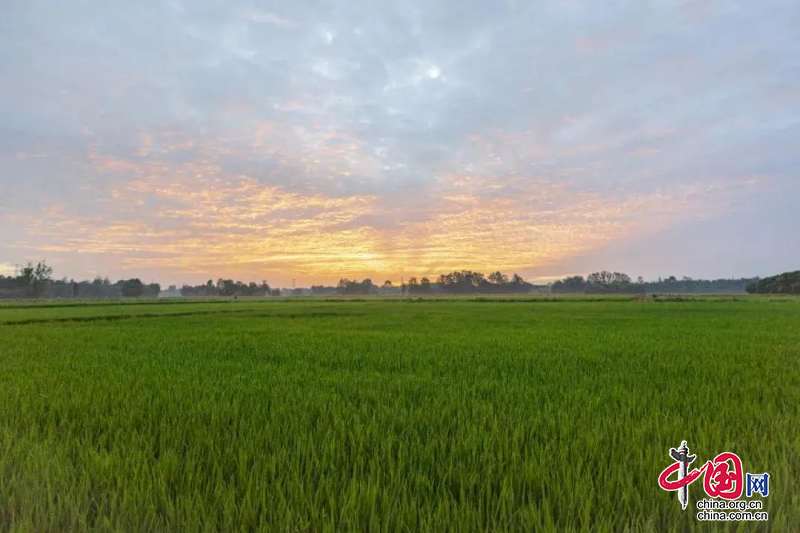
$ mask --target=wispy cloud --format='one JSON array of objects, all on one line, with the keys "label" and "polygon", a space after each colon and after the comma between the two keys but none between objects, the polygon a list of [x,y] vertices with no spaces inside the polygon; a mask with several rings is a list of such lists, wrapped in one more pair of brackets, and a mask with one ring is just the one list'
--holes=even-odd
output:
[{"label": "wispy cloud", "polygon": [[[197,279],[209,274],[331,281],[338,275],[428,274],[451,268],[499,268],[548,276],[575,271],[577,262],[616,248],[633,271],[648,275],[655,256],[666,262],[680,253],[680,243],[664,238],[677,228],[703,228],[710,220],[731,220],[715,239],[733,258],[742,253],[741,235],[769,214],[786,242],[797,243],[798,212],[787,199],[800,193],[796,139],[800,136],[799,73],[794,35],[800,9],[789,0],[756,6],[742,2],[669,3],[654,7],[613,2],[601,8],[576,3],[386,2],[373,7],[279,2],[266,9],[244,1],[233,5],[175,1],[132,9],[114,3],[82,7],[26,2],[5,7],[0,27],[0,146],[0,261],[11,263],[48,254],[61,272],[78,277],[105,267],[112,276],[141,271],[166,280]],[[788,246],[748,264],[763,274],[800,260],[800,246]],[[710,273],[721,253],[696,250],[688,266]]]}]

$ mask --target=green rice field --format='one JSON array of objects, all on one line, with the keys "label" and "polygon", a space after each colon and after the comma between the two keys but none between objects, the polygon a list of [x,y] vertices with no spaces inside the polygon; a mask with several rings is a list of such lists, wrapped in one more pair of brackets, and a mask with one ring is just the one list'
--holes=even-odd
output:
[{"label": "green rice field", "polygon": [[[759,297],[640,300],[625,297],[586,299],[430,299],[174,301],[0,304],[0,531],[408,531],[800,531],[800,299]],[[768,522],[700,524],[693,503],[704,496],[701,479],[689,487],[690,508],[682,510],[675,493],[662,491],[656,479],[672,462],[667,453],[686,439],[699,465],[726,450],[740,455],[745,472],[770,473],[770,495],[763,499]]]}]

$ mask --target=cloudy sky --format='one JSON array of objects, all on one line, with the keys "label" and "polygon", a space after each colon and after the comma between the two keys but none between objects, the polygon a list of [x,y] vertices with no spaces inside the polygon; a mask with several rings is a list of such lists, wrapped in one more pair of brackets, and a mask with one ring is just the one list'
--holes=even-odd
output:
[{"label": "cloudy sky", "polygon": [[334,282],[341,276],[397,279],[459,269],[516,271],[536,281],[601,269],[623,270],[631,275],[715,277],[765,275],[800,267],[800,7],[796,1],[464,1],[315,1],[249,2],[194,0],[131,2],[7,0],[0,4],[0,268],[46,257],[59,277],[134,276],[173,283],[231,276],[280,284]]}]

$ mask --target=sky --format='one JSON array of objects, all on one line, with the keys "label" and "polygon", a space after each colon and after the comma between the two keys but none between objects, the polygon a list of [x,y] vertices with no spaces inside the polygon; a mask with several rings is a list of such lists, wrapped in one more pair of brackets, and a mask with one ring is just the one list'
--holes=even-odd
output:
[{"label": "sky", "polygon": [[420,1],[416,0],[255,2],[192,0],[133,2],[6,0],[0,4],[0,271],[45,257],[59,278],[134,277],[166,283],[202,282],[220,277],[268,281],[274,285],[334,283],[341,277],[397,280],[459,269],[516,272],[535,282],[605,269],[651,278],[672,275],[710,278],[767,275],[800,267],[800,3],[794,1]]}]

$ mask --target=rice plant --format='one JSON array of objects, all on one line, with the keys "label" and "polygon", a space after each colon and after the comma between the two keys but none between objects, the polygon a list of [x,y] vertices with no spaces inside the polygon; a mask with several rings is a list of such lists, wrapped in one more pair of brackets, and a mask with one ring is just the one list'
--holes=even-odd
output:
[{"label": "rice plant", "polygon": [[[772,493],[764,501],[771,520],[758,524],[715,524],[713,529],[790,531],[800,523],[800,300],[757,298],[721,301],[712,298],[686,302],[599,299],[595,301],[314,301],[161,304],[0,307],[0,531],[686,531],[699,527],[692,510],[682,511],[674,495],[658,488],[657,475],[669,464],[668,449],[686,439],[703,461],[724,450],[738,453],[746,470],[771,473]],[[702,498],[702,490],[693,484],[690,499]]]}]

